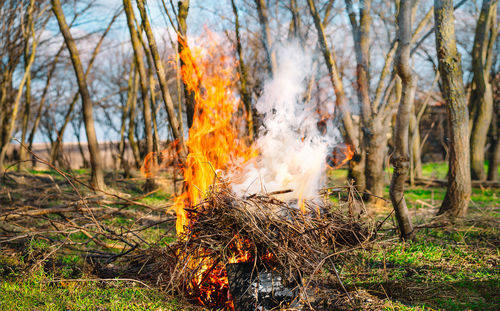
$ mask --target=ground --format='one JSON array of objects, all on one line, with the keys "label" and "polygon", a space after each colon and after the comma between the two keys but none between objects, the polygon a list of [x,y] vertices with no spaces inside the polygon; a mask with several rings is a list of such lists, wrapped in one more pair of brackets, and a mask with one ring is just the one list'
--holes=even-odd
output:
[{"label": "ground", "polygon": [[[164,184],[164,189],[144,195],[140,187],[143,182],[140,177],[124,178],[117,173],[107,175],[108,195],[95,195],[77,181],[87,181],[89,172],[85,170],[74,171],[65,177],[62,173],[51,170],[20,173],[10,171],[2,180],[0,189],[0,310],[185,310],[193,307],[181,297],[173,297],[148,280],[138,280],[129,274],[109,272],[119,269],[116,259],[130,248],[164,247],[175,239],[173,216],[166,212],[172,203],[173,188],[170,182]],[[413,220],[418,229],[415,241],[403,243],[398,240],[391,215],[381,228],[375,240],[366,247],[337,258],[335,263],[340,277],[354,302],[365,309],[376,310],[500,310],[500,248],[500,189],[474,189],[467,217],[454,224],[433,223],[433,217],[445,192],[443,188],[415,186],[408,189],[406,194]],[[437,163],[423,166],[426,177],[445,178],[446,164]],[[376,220],[382,220],[391,213],[389,204],[375,207],[367,206],[369,214]],[[337,170],[330,173],[330,184],[334,186],[345,183],[345,171]],[[332,272],[325,270],[321,275],[336,282]]]}]

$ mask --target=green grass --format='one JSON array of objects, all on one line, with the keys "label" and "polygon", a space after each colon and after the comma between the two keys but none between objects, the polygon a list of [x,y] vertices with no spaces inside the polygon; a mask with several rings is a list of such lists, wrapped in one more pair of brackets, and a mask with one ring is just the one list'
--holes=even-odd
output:
[{"label": "green grass", "polygon": [[[379,233],[385,238],[369,247],[347,255],[339,261],[337,268],[348,290],[363,289],[387,302],[384,310],[500,310],[500,231],[497,220],[500,212],[500,189],[485,189],[473,188],[468,218],[449,227],[420,229],[414,242],[401,244],[392,230]],[[0,310],[187,310],[181,303],[155,289],[148,288],[137,283],[122,281],[73,281],[57,282],[62,279],[89,279],[97,277],[84,269],[86,262],[81,253],[68,250],[61,251],[45,261],[35,273],[27,273],[33,263],[54,249],[48,239],[34,238],[27,241],[16,255],[4,255],[0,250]],[[446,192],[445,188],[419,186],[406,188],[405,195],[412,215],[417,215],[412,220],[417,224],[427,223],[435,213]],[[122,180],[112,183],[119,192],[128,193],[142,203],[152,206],[164,206],[173,197],[166,191],[158,191],[138,200],[145,193],[140,190],[141,183],[136,180]],[[141,232],[141,237],[148,242],[164,246],[176,240],[175,231],[161,225],[148,228]],[[447,163],[424,164],[424,177],[445,179],[447,171]],[[138,219],[118,214],[102,222],[116,228],[128,228]],[[347,169],[330,170],[329,175],[332,185],[342,185],[347,177]],[[84,243],[86,247],[92,249],[98,247],[81,232],[75,232],[68,235],[74,243]],[[134,205],[109,204],[114,207],[139,211],[144,208]],[[389,204],[385,209],[374,216],[385,218],[391,209]],[[46,204],[50,206],[65,203],[54,197]],[[37,171],[32,174],[46,174],[60,176],[56,171]],[[14,200],[21,199],[23,194],[11,193]],[[390,219],[384,227],[393,227]],[[81,171],[73,174],[88,174],[88,171]],[[432,204],[436,209],[428,208]],[[53,237],[56,241],[62,237]]]},{"label": "green grass", "polygon": [[[59,172],[55,170],[50,169],[48,170],[38,170],[30,169],[27,171],[31,174],[36,175],[46,175],[57,176],[61,176]],[[73,175],[81,175],[88,174],[90,173],[90,169],[83,168],[83,169],[62,170],[60,171]]]},{"label": "green grass", "polygon": [[176,300],[165,296],[156,290],[143,287],[134,283],[121,281],[101,282],[86,281],[78,282],[55,282],[41,271],[28,278],[21,280],[4,281],[0,283],[0,310],[182,310]]},{"label": "green grass", "polygon": [[161,190],[159,190],[146,197],[141,199],[140,202],[149,205],[153,206],[157,205],[166,204],[164,203],[172,198],[172,196],[171,195]]},{"label": "green grass", "polygon": [[[424,163],[422,166],[422,173],[425,178],[444,179],[446,179],[448,170],[448,163],[446,162],[437,162],[433,163]],[[489,164],[488,161],[485,161],[484,165],[484,169],[487,173]],[[498,169],[499,175],[500,173],[500,167],[499,165]]]},{"label": "green grass", "polygon": [[422,173],[424,177],[428,178],[441,179],[445,179],[447,175],[448,171],[448,163],[446,162],[438,162],[434,163],[424,163],[422,166]]},{"label": "green grass", "polygon": [[401,303],[412,308],[406,310],[419,310],[423,307],[442,310],[500,310],[500,242],[500,229],[494,212],[496,208],[485,209],[471,207],[468,219],[448,227],[420,229],[417,233],[415,241],[403,243],[385,242],[375,244],[372,249],[359,250],[355,256],[346,257],[340,272],[346,285],[351,288],[363,288],[382,298],[390,297],[389,301],[396,304]]}]

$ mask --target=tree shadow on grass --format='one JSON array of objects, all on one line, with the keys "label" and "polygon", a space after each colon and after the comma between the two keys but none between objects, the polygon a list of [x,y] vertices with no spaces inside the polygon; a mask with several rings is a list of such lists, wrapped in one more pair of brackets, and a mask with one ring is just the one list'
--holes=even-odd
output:
[{"label": "tree shadow on grass", "polygon": [[500,310],[500,301],[499,280],[490,280],[480,281],[472,279],[465,279],[460,281],[421,283],[408,280],[394,280],[382,282],[377,282],[357,284],[358,288],[364,288],[370,293],[382,299],[388,298],[392,301],[397,301],[409,306],[418,307],[429,307],[433,309],[456,310]]}]

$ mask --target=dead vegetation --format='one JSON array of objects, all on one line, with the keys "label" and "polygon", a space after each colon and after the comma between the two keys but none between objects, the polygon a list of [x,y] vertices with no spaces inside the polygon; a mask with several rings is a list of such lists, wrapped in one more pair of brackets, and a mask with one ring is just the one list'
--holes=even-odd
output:
[{"label": "dead vegetation", "polygon": [[[29,272],[48,265],[54,266],[58,255],[62,253],[75,252],[85,259],[85,269],[74,275],[82,279],[84,270],[88,277],[104,279],[115,278],[145,282],[172,294],[194,297],[211,285],[209,280],[204,280],[197,285],[192,282],[201,271],[206,276],[208,271],[215,269],[223,270],[227,263],[242,261],[253,262],[256,268],[274,270],[291,284],[306,288],[307,276],[316,274],[337,255],[361,246],[372,237],[373,228],[362,225],[353,209],[352,193],[345,195],[346,200],[336,206],[320,201],[305,201],[305,215],[294,204],[287,204],[269,195],[257,195],[241,198],[226,189],[210,193],[202,203],[188,210],[190,225],[177,242],[164,243],[175,239],[174,225],[175,217],[164,213],[169,202],[157,207],[143,203],[142,197],[118,192],[97,194],[85,189],[86,179],[61,172],[57,174],[31,174],[11,172],[4,174],[0,194],[1,206],[0,215],[0,244],[5,253],[13,255],[24,251],[33,240],[43,240],[50,246],[42,251],[31,253],[25,269]],[[220,294],[219,300],[215,299],[214,304],[225,303],[228,291],[227,286]],[[150,228],[160,228],[153,238]],[[123,183],[122,190],[131,185]]]},{"label": "dead vegetation", "polygon": [[[199,266],[187,264],[187,259],[199,255],[211,257],[210,265],[224,268],[227,263],[241,260],[234,252],[246,253],[257,269],[273,269],[290,280],[288,284],[297,285],[294,279],[303,281],[299,285],[307,296],[306,308],[317,310],[354,309],[379,310],[392,305],[399,306],[399,300],[409,304],[452,305],[446,300],[465,286],[477,302],[469,304],[473,310],[487,306],[482,301],[494,287],[498,235],[488,234],[496,231],[497,217],[480,210],[465,223],[436,228],[424,226],[433,213],[427,213],[429,208],[420,207],[414,211],[425,216],[415,242],[403,245],[394,243],[394,229],[389,218],[374,242],[371,227],[362,226],[357,212],[362,208],[349,188],[331,189],[324,196],[335,197],[335,204],[306,202],[306,218],[295,208],[269,196],[238,197],[226,190],[211,193],[196,209],[189,210],[192,223],[182,240],[176,240],[174,215],[168,215],[164,212],[171,203],[168,198],[155,193],[143,195],[136,179],[129,180],[109,175],[114,180],[113,195],[96,194],[75,183],[78,193],[61,174],[51,171],[42,173],[27,173],[9,172],[3,176],[0,192],[0,220],[1,278],[24,276],[31,279],[33,273],[42,269],[52,276],[42,281],[51,286],[47,291],[66,288],[67,284],[82,284],[95,283],[99,287],[121,280],[127,284],[157,290],[177,299],[185,309],[193,305],[179,294],[193,292],[189,282]],[[66,257],[77,255],[79,264],[65,264]],[[425,290],[408,295],[407,286]],[[87,177],[85,173],[74,177],[84,183]],[[498,209],[494,208],[491,213],[497,215]]]},{"label": "dead vegetation", "polygon": [[[251,263],[256,274],[260,271],[272,271],[282,277],[284,283],[291,284],[306,296],[312,280],[310,277],[321,272],[325,265],[332,267],[333,261],[337,256],[361,247],[373,237],[374,227],[360,221],[358,217],[348,213],[349,207],[355,203],[349,200],[335,206],[322,200],[304,202],[305,214],[295,204],[289,204],[277,199],[271,195],[251,195],[247,197],[239,197],[229,190],[224,188],[209,193],[203,202],[187,210],[188,214],[189,224],[179,238],[177,243],[170,244],[168,254],[162,253],[163,262],[151,263],[151,257],[157,257],[157,254],[136,259],[133,265],[142,266],[143,270],[161,271],[154,281],[174,293],[181,293],[198,301],[209,307],[224,307],[228,297],[227,264],[242,262]],[[351,194],[345,198],[354,198]],[[349,186],[346,191],[353,191]]]}]

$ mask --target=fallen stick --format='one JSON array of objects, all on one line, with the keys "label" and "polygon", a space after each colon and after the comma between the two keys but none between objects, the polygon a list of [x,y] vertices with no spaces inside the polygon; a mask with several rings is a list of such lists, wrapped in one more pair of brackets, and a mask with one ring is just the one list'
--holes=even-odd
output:
[{"label": "fallen stick", "polygon": [[[448,181],[444,179],[440,179],[420,178],[415,178],[414,183],[415,185],[434,186],[445,187],[448,185]],[[500,188],[500,182],[496,181],[484,181],[472,180],[471,183],[472,187],[483,188]]]}]

